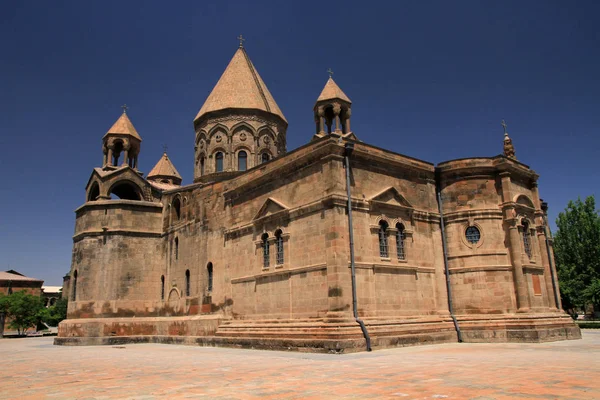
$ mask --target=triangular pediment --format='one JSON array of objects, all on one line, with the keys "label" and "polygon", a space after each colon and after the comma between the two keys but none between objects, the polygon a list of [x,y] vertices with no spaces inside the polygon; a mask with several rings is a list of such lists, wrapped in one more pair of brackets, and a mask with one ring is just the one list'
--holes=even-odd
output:
[{"label": "triangular pediment", "polygon": [[268,198],[263,204],[255,216],[253,220],[257,220],[262,218],[288,210],[289,208],[282,203],[272,198]]},{"label": "triangular pediment", "polygon": [[387,205],[398,206],[406,208],[413,208],[413,206],[399,193],[397,189],[393,187],[389,187],[373,196],[370,200],[379,203],[383,203]]}]

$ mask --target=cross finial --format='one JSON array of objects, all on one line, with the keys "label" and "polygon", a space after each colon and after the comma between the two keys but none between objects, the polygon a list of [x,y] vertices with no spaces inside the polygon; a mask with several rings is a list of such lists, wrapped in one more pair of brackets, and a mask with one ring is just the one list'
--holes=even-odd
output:
[{"label": "cross finial", "polygon": [[239,47],[241,48],[245,47],[243,45],[243,43],[246,39],[243,38],[242,34],[240,34],[237,38],[239,41]]},{"label": "cross finial", "polygon": [[128,108],[126,104],[122,105],[121,107],[123,110],[123,114],[126,114]]},{"label": "cross finial", "polygon": [[163,144],[163,150],[166,155],[168,147],[166,144]]},{"label": "cross finial", "polygon": [[328,73],[330,78],[332,78],[333,73],[334,73],[331,68],[328,68],[327,73]]},{"label": "cross finial", "polygon": [[504,130],[504,134],[507,135],[507,123],[506,125],[504,118],[501,123],[501,127],[502,126]]}]

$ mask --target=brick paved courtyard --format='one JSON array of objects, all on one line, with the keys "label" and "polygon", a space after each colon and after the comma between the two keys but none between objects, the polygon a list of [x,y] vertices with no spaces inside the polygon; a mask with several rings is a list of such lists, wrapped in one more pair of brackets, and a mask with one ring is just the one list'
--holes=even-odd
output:
[{"label": "brick paved courtyard", "polygon": [[213,399],[304,399],[349,398],[458,399],[600,399],[600,330],[583,331],[583,340],[557,342],[541,344],[452,344],[403,348],[345,355],[333,355],[148,344],[107,347],[62,347],[52,345],[53,338],[0,339],[0,356],[2,363],[0,374],[0,399],[33,399],[114,399],[118,398],[141,399],[167,398],[172,399],[200,398]]}]

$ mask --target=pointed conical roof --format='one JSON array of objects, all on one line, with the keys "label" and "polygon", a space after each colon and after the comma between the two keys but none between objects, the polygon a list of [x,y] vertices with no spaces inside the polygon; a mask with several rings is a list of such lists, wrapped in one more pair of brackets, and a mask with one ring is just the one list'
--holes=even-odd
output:
[{"label": "pointed conical roof", "polygon": [[170,160],[166,152],[164,152],[162,156],[157,163],[149,173],[147,176],[148,178],[157,177],[170,177],[175,178],[180,181],[182,179],[180,175],[173,164]]},{"label": "pointed conical roof", "polygon": [[214,111],[231,108],[250,109],[256,109],[272,113],[278,116],[287,122],[282,112],[279,108],[271,94],[250,60],[244,48],[240,47],[236,52],[222,75],[198,113],[195,120],[207,113]]},{"label": "pointed conical roof", "polygon": [[351,103],[351,101],[330,76],[317,100],[317,102],[335,99],[339,99]]},{"label": "pointed conical roof", "polygon": [[132,136],[140,141],[143,141],[125,112],[124,112],[108,131],[105,135],[112,134],[123,134]]}]

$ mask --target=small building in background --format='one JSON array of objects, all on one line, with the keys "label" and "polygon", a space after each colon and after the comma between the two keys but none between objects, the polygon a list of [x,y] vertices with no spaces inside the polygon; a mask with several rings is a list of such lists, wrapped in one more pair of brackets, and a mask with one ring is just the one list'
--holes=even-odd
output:
[{"label": "small building in background", "polygon": [[[9,295],[15,292],[22,291],[26,291],[26,293],[36,296],[42,296],[42,286],[44,281],[26,276],[14,270],[0,271],[0,294],[5,295]],[[4,331],[5,326],[8,326],[9,321],[5,321],[3,315],[0,315],[0,337],[2,337],[5,332]]]}]

